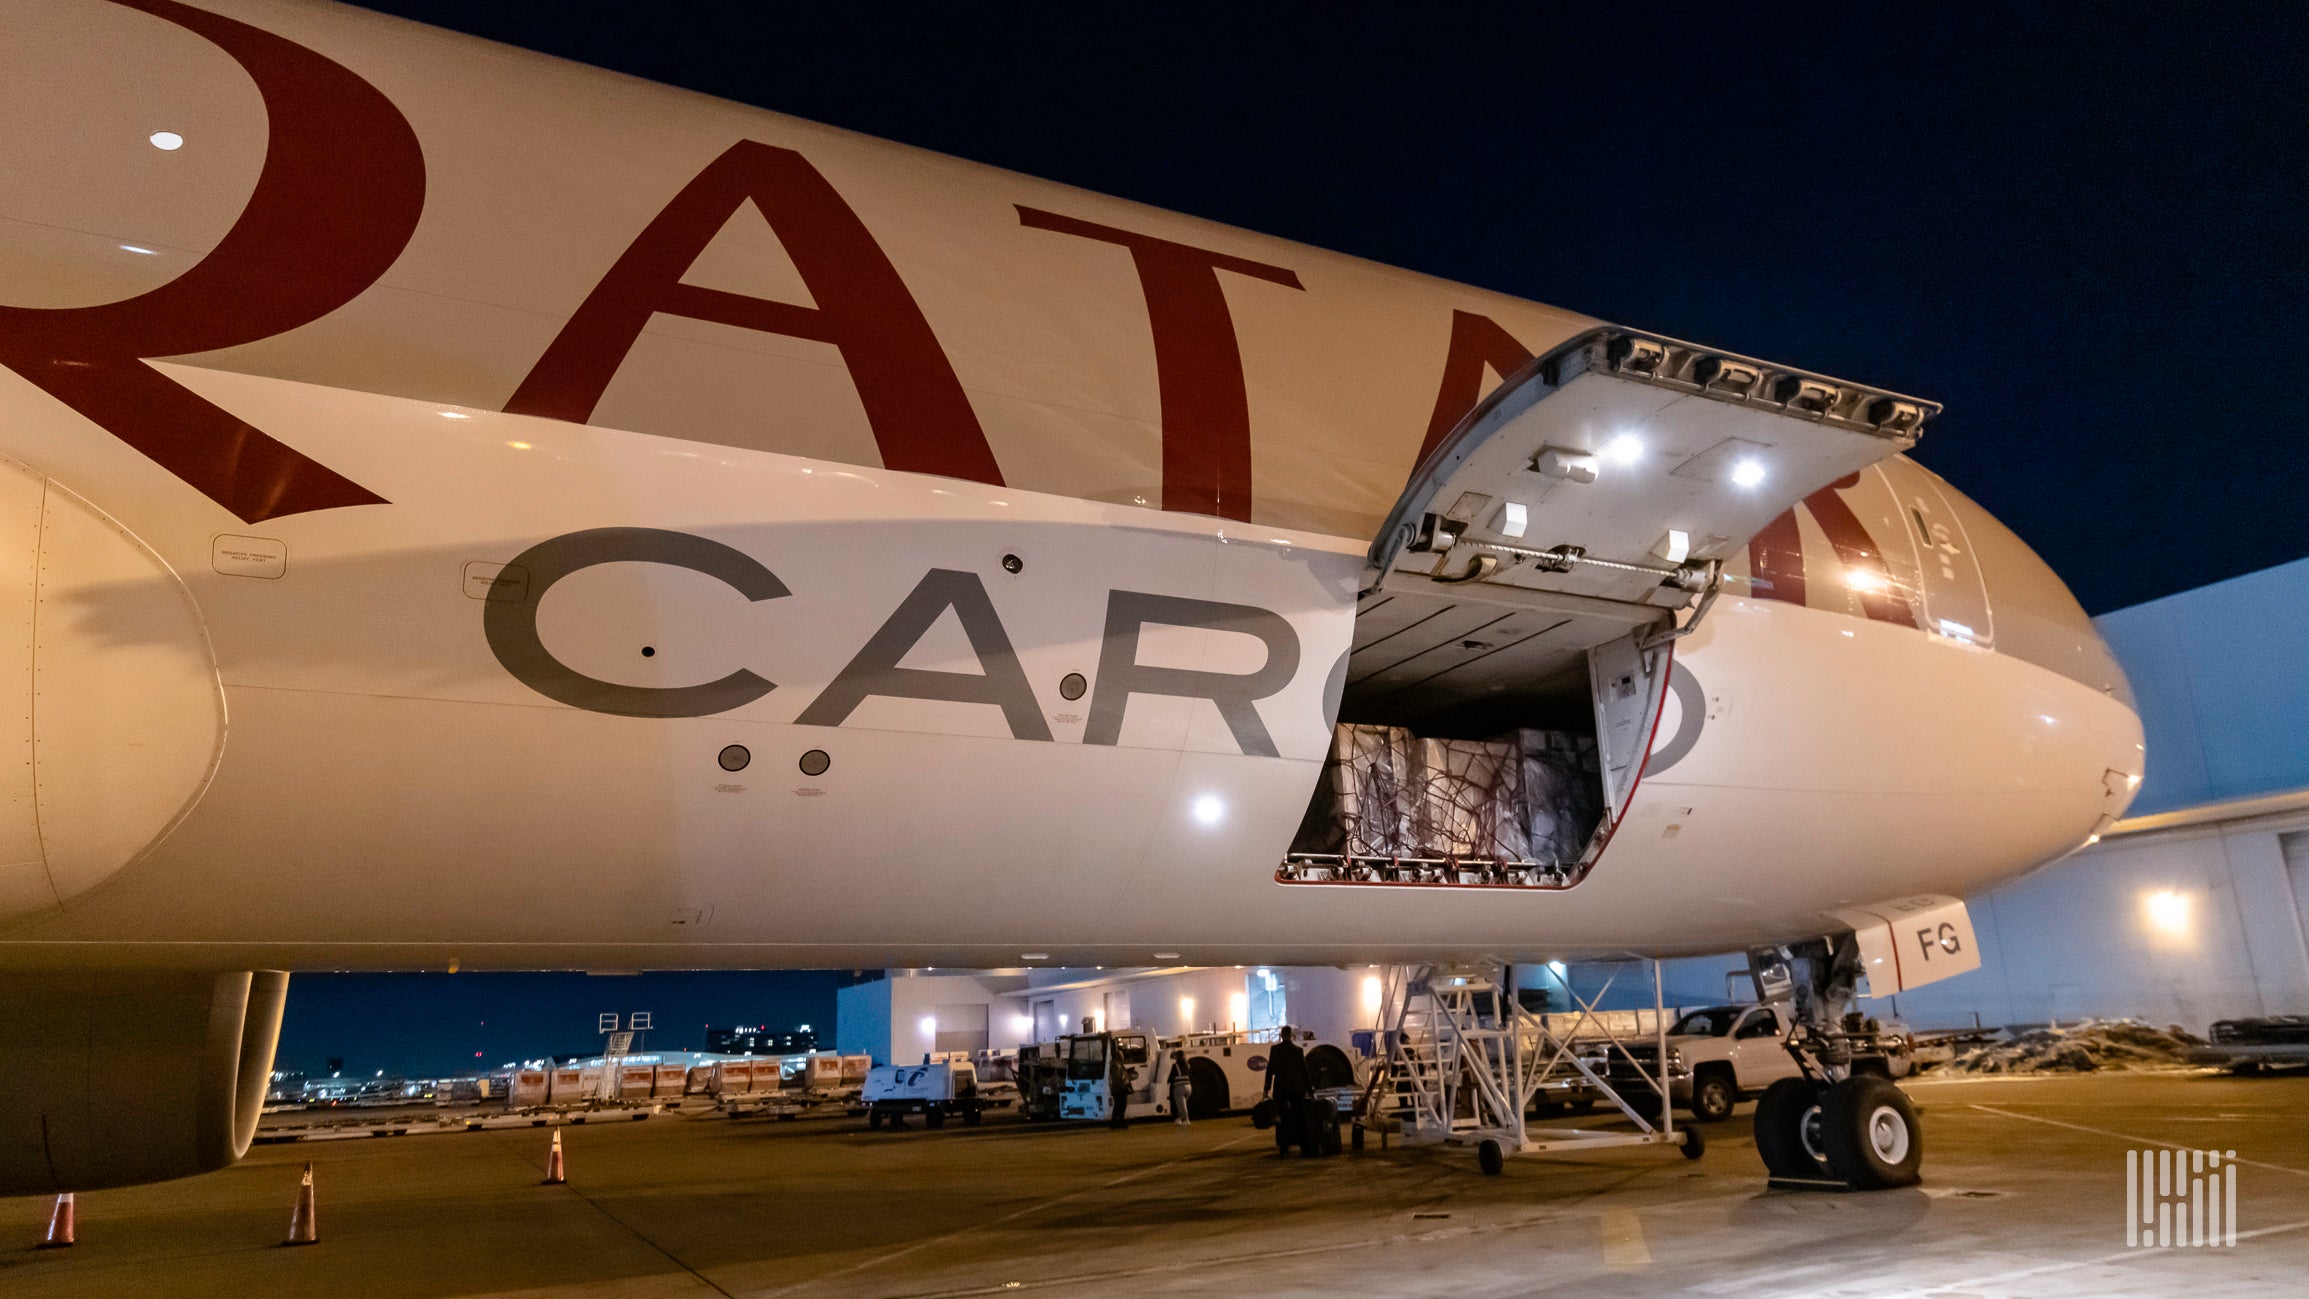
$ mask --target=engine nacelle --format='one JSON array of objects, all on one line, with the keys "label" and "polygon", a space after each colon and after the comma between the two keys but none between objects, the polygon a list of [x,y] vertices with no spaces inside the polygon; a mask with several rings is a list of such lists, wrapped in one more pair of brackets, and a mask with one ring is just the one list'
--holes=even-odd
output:
[{"label": "engine nacelle", "polygon": [[287,987],[286,972],[89,971],[0,973],[0,1017],[11,1037],[6,1078],[0,1080],[0,1196],[87,1190],[165,1180],[226,1167],[244,1155],[253,1137],[266,1093]]}]

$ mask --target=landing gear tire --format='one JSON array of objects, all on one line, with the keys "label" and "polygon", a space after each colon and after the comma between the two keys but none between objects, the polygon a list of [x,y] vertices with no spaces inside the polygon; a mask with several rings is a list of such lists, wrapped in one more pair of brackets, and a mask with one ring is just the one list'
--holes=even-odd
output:
[{"label": "landing gear tire", "polygon": [[1919,1182],[1922,1147],[1920,1125],[1912,1103],[1891,1080],[1872,1074],[1857,1074],[1827,1089],[1819,1108],[1819,1129],[1826,1165],[1833,1175],[1858,1189],[1872,1190],[1911,1186]]},{"label": "landing gear tire", "polygon": [[1820,1143],[1821,1091],[1807,1078],[1787,1078],[1774,1082],[1759,1099],[1754,1116],[1754,1132],[1758,1151],[1771,1177],[1822,1181],[1830,1175]]},{"label": "landing gear tire", "polygon": [[1496,1176],[1502,1174],[1504,1167],[1504,1147],[1495,1139],[1485,1139],[1478,1147],[1478,1164],[1482,1173],[1487,1176]]},{"label": "landing gear tire", "polygon": [[1683,1140],[1680,1151],[1687,1160],[1697,1160],[1704,1154],[1706,1143],[1703,1129],[1696,1125],[1688,1125],[1682,1130]]},{"label": "landing gear tire", "polygon": [[1711,1071],[1694,1080],[1690,1111],[1694,1119],[1700,1122],[1719,1122],[1731,1116],[1737,1101],[1737,1094],[1732,1082],[1719,1073]]}]

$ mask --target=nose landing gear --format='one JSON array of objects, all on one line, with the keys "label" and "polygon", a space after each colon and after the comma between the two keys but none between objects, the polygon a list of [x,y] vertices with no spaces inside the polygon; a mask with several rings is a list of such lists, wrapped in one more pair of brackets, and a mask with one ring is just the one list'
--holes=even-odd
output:
[{"label": "nose landing gear", "polygon": [[1749,954],[1760,1000],[1790,1004],[1794,1029],[1786,1044],[1804,1076],[1776,1081],[1758,1101],[1754,1122],[1757,1147],[1774,1184],[1791,1188],[1877,1190],[1918,1184],[1923,1147],[1919,1118],[1913,1104],[1885,1073],[1885,1062],[1900,1045],[1852,1008],[1859,966],[1856,942],[1850,933],[1792,947],[1755,950]]},{"label": "nose landing gear", "polygon": [[1824,1085],[1808,1077],[1775,1082],[1760,1101],[1755,1112],[1756,1145],[1774,1182],[1810,1186],[1832,1183],[1859,1190],[1890,1189],[1918,1183],[1923,1149],[1919,1121],[1913,1105],[1894,1083],[1875,1074],[1861,1073]]}]

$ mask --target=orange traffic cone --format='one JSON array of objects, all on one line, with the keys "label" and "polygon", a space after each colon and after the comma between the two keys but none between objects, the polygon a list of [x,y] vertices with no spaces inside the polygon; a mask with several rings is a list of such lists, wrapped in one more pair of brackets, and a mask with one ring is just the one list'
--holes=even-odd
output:
[{"label": "orange traffic cone", "polygon": [[312,1164],[308,1161],[304,1169],[288,1235],[283,1244],[291,1246],[317,1243],[317,1231],[314,1177]]},{"label": "orange traffic cone", "polygon": [[56,1197],[47,1231],[38,1248],[47,1249],[70,1247],[75,1243],[75,1198],[72,1192],[64,1192]]},{"label": "orange traffic cone", "polygon": [[546,1176],[542,1184],[547,1185],[560,1185],[566,1182],[563,1147],[561,1134],[557,1129],[553,1134],[548,1160]]}]

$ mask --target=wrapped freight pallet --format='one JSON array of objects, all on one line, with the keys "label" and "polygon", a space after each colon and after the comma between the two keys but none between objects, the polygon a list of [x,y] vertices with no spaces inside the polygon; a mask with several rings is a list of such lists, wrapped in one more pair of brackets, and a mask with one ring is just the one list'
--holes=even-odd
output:
[{"label": "wrapped freight pallet", "polygon": [[1522,729],[1508,736],[1519,751],[1524,830],[1532,859],[1567,866],[1578,862],[1602,817],[1600,768],[1594,738],[1569,732]]},{"label": "wrapped freight pallet", "polygon": [[1407,731],[1390,727],[1344,724],[1335,727],[1333,742],[1320,785],[1295,845],[1295,851],[1369,858],[1389,858],[1416,855],[1415,826],[1418,809],[1415,742]]},{"label": "wrapped freight pallet", "polygon": [[1526,832],[1521,804],[1522,766],[1519,749],[1515,743],[1418,739],[1418,791],[1417,837],[1421,856],[1467,860],[1520,861],[1526,858]]}]

